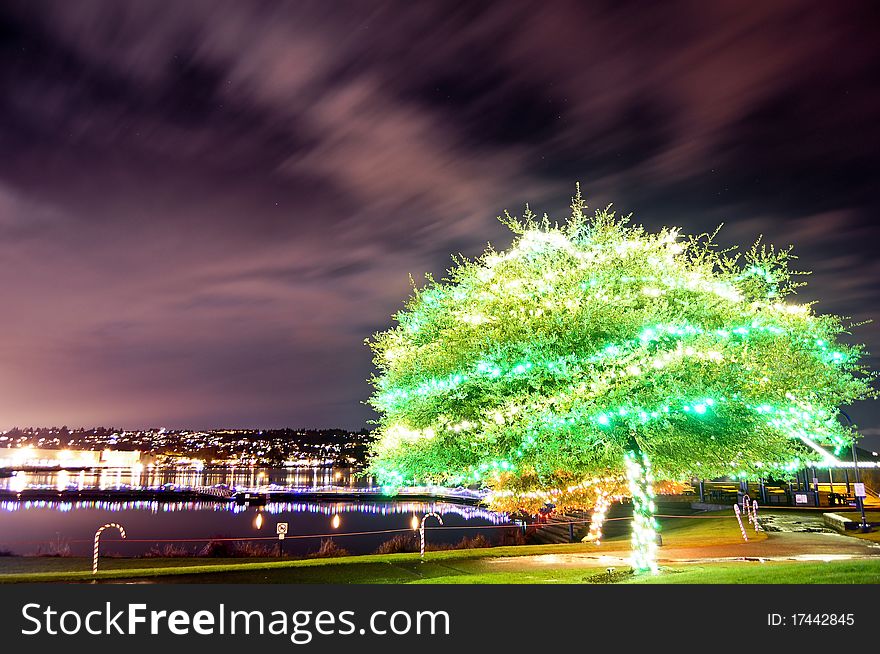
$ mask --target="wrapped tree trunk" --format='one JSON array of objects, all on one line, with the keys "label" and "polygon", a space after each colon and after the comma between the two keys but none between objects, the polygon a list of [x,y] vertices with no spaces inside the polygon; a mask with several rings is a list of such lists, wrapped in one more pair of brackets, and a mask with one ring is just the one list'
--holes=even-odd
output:
[{"label": "wrapped tree trunk", "polygon": [[633,506],[632,537],[632,549],[631,564],[636,573],[647,572],[655,573],[659,570],[656,561],[657,539],[657,524],[654,516],[655,508],[653,486],[653,477],[649,460],[646,454],[637,448],[626,453],[626,464],[627,478]]}]

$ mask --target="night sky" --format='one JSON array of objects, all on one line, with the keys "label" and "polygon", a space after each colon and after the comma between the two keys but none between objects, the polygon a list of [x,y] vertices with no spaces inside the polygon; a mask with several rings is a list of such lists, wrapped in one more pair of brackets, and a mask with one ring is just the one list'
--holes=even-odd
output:
[{"label": "night sky", "polygon": [[[371,364],[363,339],[386,327],[410,289],[408,275],[443,274],[454,251],[476,256],[488,241],[505,248],[511,238],[494,218],[506,208],[518,213],[526,202],[561,219],[578,180],[591,206],[614,205],[651,228],[676,224],[701,233],[723,223],[722,242],[748,245],[760,234],[777,245],[795,244],[799,268],[814,271],[798,300],[819,300],[817,311],[878,320],[880,212],[880,2],[466,2],[24,2],[3,2],[0,17],[0,428],[29,425],[198,427],[365,426]],[[851,408],[854,419],[880,444],[880,410],[874,402]],[[854,339],[869,344],[871,366],[880,369],[880,324],[857,328]]]}]

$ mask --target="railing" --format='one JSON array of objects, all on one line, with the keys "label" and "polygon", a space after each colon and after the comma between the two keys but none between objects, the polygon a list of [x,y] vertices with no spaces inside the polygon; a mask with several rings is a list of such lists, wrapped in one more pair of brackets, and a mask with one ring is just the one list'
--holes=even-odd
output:
[{"label": "railing", "polygon": [[207,495],[224,499],[229,499],[233,497],[235,493],[232,489],[222,487],[204,486],[192,486],[190,489],[200,494]]},{"label": "railing", "polygon": [[[331,495],[359,495],[368,496],[385,495],[383,489],[377,486],[369,487],[355,487],[330,485],[320,486],[282,486],[270,484],[265,486],[247,487],[237,487],[233,493],[235,495],[246,493],[271,496],[273,494]],[[422,486],[418,487],[400,487],[394,495],[402,497],[415,496],[428,496],[477,500],[485,498],[486,492],[464,488],[451,488],[439,486]]]}]

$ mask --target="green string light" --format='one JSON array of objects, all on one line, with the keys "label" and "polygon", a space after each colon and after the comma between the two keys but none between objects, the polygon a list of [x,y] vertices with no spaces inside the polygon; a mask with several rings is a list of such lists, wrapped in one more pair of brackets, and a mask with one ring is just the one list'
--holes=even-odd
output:
[{"label": "green string light", "polygon": [[496,492],[514,488],[521,496],[589,478],[626,478],[634,461],[664,481],[735,474],[748,478],[776,474],[787,477],[804,464],[818,465],[828,460],[821,448],[840,448],[852,443],[854,433],[837,420],[838,407],[878,394],[870,385],[875,374],[859,364],[864,348],[843,343],[839,337],[848,328],[835,316],[814,314],[811,306],[790,302],[794,288],[788,252],[757,245],[738,257],[718,250],[710,237],[684,237],[674,228],[651,233],[606,210],[588,217],[578,196],[569,221],[560,227],[527,212],[523,219],[504,218],[517,236],[507,252],[488,250],[474,261],[458,261],[442,282],[429,278],[395,317],[397,324],[369,340],[377,370],[370,402],[380,415],[370,471],[388,488],[425,482],[484,486]]}]

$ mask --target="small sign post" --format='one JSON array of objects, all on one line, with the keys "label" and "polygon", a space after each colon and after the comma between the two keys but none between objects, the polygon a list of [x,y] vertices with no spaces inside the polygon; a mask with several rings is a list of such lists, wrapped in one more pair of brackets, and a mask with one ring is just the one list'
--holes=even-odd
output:
[{"label": "small sign post", "polygon": [[808,503],[808,495],[805,493],[795,493],[795,503],[799,505]]},{"label": "small sign post", "polygon": [[288,522],[280,522],[276,524],[276,534],[278,535],[279,547],[279,557],[283,557],[283,544],[285,537],[288,532]]},{"label": "small sign post", "polygon": [[866,497],[865,483],[854,483],[854,496],[865,499]]}]

